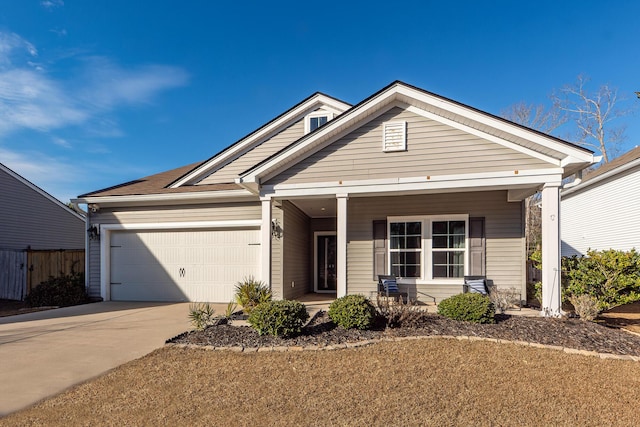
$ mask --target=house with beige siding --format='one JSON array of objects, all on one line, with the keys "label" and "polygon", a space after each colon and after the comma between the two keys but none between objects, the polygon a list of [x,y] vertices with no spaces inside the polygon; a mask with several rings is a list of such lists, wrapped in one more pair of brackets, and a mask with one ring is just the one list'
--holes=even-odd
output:
[{"label": "house with beige siding", "polygon": [[548,314],[560,312],[558,281],[560,247],[559,230],[559,190],[563,179],[594,163],[594,155],[589,151],[397,80],[354,106],[318,92],[207,160],[103,190],[79,196],[75,202],[88,204],[88,227],[95,226],[100,235],[89,241],[88,287],[90,294],[108,300],[202,301],[226,302],[232,299],[235,283],[251,275],[267,283],[277,298],[294,299],[308,293],[326,293],[334,296],[375,293],[379,274],[394,274],[414,299],[427,301],[438,300],[462,292],[464,275],[484,275],[498,287],[515,287],[525,292],[524,198],[540,190],[543,196],[543,304]]},{"label": "house with beige siding", "polygon": [[563,189],[561,193],[561,205],[563,213],[561,217],[561,234],[562,242],[561,251],[563,256],[586,255],[589,249],[601,251],[611,249],[626,251],[633,249],[640,249],[640,190],[640,147],[636,147],[613,160],[585,174]]}]

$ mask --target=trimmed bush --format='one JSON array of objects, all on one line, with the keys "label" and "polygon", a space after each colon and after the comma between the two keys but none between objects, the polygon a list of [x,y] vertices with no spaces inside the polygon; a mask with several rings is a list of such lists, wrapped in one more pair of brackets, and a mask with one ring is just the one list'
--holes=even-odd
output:
[{"label": "trimmed bush", "polygon": [[269,334],[278,337],[290,337],[299,334],[305,322],[309,319],[309,315],[304,304],[297,301],[283,300],[277,301],[268,301],[260,304],[253,308],[247,320],[250,325],[261,335]]},{"label": "trimmed bush", "polygon": [[362,330],[369,329],[375,321],[376,313],[375,308],[368,299],[361,295],[348,295],[335,300],[330,304],[328,314],[332,321],[338,325],[346,329],[356,328]]},{"label": "trimmed bush", "polygon": [[438,305],[438,314],[455,320],[466,321],[476,323],[494,323],[495,309],[493,304],[488,297],[477,293],[462,293],[443,300]]},{"label": "trimmed bush", "polygon": [[89,299],[85,289],[84,278],[84,274],[80,273],[75,273],[58,277],[50,277],[47,281],[43,282],[31,290],[24,301],[32,307],[53,306],[58,306],[62,307],[88,303]]},{"label": "trimmed bush", "polygon": [[235,290],[235,298],[237,303],[242,306],[244,313],[248,315],[250,314],[254,307],[260,304],[272,300],[272,295],[267,285],[263,282],[256,280],[252,275],[244,278],[242,282],[237,283]]},{"label": "trimmed bush", "polygon": [[571,295],[569,298],[570,303],[574,306],[575,314],[579,316],[581,320],[586,321],[593,321],[599,313],[598,302],[596,298],[590,295],[586,294],[582,294],[580,295]]}]

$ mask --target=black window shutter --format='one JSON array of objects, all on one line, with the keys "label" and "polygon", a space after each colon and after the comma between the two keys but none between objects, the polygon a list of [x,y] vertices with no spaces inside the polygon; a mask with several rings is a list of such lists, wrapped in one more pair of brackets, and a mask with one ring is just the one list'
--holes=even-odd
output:
[{"label": "black window shutter", "polygon": [[374,247],[373,262],[373,280],[378,281],[378,275],[383,275],[387,274],[387,220],[373,220],[373,243]]},{"label": "black window shutter", "polygon": [[469,274],[476,276],[485,276],[486,252],[485,221],[485,217],[469,217],[469,228],[470,262]]}]

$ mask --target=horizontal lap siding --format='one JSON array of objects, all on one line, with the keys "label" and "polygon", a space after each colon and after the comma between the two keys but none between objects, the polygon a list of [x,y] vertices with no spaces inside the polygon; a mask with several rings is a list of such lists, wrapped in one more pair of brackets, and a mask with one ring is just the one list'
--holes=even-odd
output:
[{"label": "horizontal lap siding", "polygon": [[[243,203],[234,203],[184,206],[174,207],[147,207],[103,209],[96,213],[91,214],[90,220],[92,224],[142,224],[176,222],[223,221],[250,220],[259,220],[261,216],[261,207],[259,202],[247,202]],[[88,269],[89,285],[88,289],[90,296],[100,297],[100,240],[91,240],[89,246],[89,256]]]},{"label": "horizontal lap siding", "polygon": [[640,195],[640,168],[635,168],[596,184],[578,193],[571,194],[562,198],[560,219],[561,223],[562,255],[568,256],[586,254],[589,248],[599,250],[613,249],[627,251],[633,248],[640,249],[640,204],[638,196]]},{"label": "horizontal lap siding", "polygon": [[235,178],[240,174],[293,142],[303,136],[304,132],[304,124],[302,119],[291,126],[249,151],[237,158],[198,183],[199,185],[234,182]]},{"label": "horizontal lap siding", "polygon": [[[494,171],[509,171],[553,167],[547,163],[503,146],[480,138],[435,121],[395,107],[327,147],[308,157],[273,179],[269,180],[267,184],[325,182],[329,181],[444,175],[466,173],[478,173]],[[407,122],[407,151],[383,153],[382,148],[382,122],[402,120]]]},{"label": "horizontal lap siding", "polygon": [[308,292],[310,288],[308,280],[310,270],[308,249],[309,233],[309,218],[301,211],[290,202],[283,202],[284,214],[283,247],[283,263],[284,267],[283,278],[283,294],[285,299],[296,299]]},{"label": "horizontal lap siding", "polygon": [[0,170],[0,199],[3,203],[0,207],[0,249],[25,249],[29,247],[33,249],[82,249],[85,245],[85,221],[75,215],[67,208],[49,199],[2,170]]},{"label": "horizontal lap siding", "polygon": [[[372,279],[373,263],[373,245],[372,224],[374,220],[385,219],[389,216],[467,214],[471,217],[484,217],[486,232],[486,275],[499,287],[515,287],[525,293],[525,283],[524,242],[522,228],[522,203],[508,203],[505,191],[488,192],[465,193],[369,198],[350,198],[348,202],[348,269],[348,293],[369,295],[376,290],[376,282]],[[417,285],[417,291],[434,297],[438,300],[463,291],[461,285],[434,284]],[[428,297],[419,294],[420,301],[430,301]]]}]

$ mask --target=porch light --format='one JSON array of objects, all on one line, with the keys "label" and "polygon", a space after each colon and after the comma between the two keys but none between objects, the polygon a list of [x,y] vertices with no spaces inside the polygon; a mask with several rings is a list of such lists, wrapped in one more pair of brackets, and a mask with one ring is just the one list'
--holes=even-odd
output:
[{"label": "porch light", "polygon": [[87,234],[90,240],[99,240],[100,235],[99,230],[99,228],[95,225],[93,225],[87,229]]},{"label": "porch light", "polygon": [[279,223],[278,219],[273,219],[271,225],[271,232],[272,238],[279,239],[282,237],[282,228]]}]

